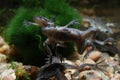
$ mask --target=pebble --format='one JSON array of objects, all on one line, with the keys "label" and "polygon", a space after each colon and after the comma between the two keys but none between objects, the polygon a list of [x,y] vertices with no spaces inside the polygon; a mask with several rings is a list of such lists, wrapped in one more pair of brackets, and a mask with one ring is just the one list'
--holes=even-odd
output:
[{"label": "pebble", "polygon": [[88,59],[91,59],[95,61],[95,62],[99,60],[101,58],[102,54],[101,52],[97,51],[92,51],[88,57]]}]

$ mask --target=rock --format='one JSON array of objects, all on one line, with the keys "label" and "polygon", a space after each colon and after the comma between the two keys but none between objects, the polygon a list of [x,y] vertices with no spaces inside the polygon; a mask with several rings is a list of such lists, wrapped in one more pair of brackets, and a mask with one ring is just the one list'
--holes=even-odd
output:
[{"label": "rock", "polygon": [[15,80],[14,73],[13,75],[9,75],[4,78],[4,80]]},{"label": "rock", "polygon": [[112,76],[111,80],[120,80],[120,74],[119,73],[115,73],[113,77]]},{"label": "rock", "polygon": [[9,53],[9,45],[8,44],[4,44],[4,45],[0,47],[0,53],[7,54]]},{"label": "rock", "polygon": [[9,51],[9,46],[0,35],[0,53],[7,54]]},{"label": "rock", "polygon": [[95,64],[95,61],[91,59],[90,60],[89,58],[85,60],[84,63],[93,64]]},{"label": "rock", "polygon": [[67,80],[71,80],[72,78],[70,73],[66,73],[65,75],[67,79]]},{"label": "rock", "polygon": [[16,80],[16,77],[15,72],[10,66],[10,64],[1,64],[0,67],[0,71],[1,75],[0,73],[0,79],[3,80]]},{"label": "rock", "polygon": [[98,51],[92,51],[88,57],[88,59],[92,59],[92,60],[96,61],[100,59],[102,55],[102,53]]},{"label": "rock", "polygon": [[3,38],[0,36],[0,47],[3,46],[4,42],[5,43]]},{"label": "rock", "polygon": [[76,66],[81,66],[79,65],[83,64],[83,62],[79,60],[76,60],[75,63]]},{"label": "rock", "polygon": [[3,62],[1,63],[6,63],[7,61],[7,56],[3,54],[0,53],[0,63]]},{"label": "rock", "polygon": [[102,78],[99,72],[94,70],[86,70],[88,71],[83,71],[79,74],[80,80],[85,80],[83,79],[88,80],[102,80]]}]

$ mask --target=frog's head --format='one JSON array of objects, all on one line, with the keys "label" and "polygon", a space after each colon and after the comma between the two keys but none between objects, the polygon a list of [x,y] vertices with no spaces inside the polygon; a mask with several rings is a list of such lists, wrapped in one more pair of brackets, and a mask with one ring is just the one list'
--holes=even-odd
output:
[{"label": "frog's head", "polygon": [[38,25],[42,27],[53,26],[54,24],[55,23],[46,18],[41,16],[35,16],[33,19],[34,22],[38,24]]}]

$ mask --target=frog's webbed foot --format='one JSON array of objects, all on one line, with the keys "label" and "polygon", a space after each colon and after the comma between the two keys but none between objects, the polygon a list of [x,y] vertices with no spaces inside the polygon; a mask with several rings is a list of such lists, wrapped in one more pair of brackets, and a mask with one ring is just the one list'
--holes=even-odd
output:
[{"label": "frog's webbed foot", "polygon": [[108,67],[108,65],[109,64],[105,63],[105,59],[101,60],[99,60],[93,67],[93,69],[99,70],[103,72],[106,72],[106,67]]},{"label": "frog's webbed foot", "polygon": [[80,24],[79,21],[79,19],[76,19],[71,21],[66,25],[64,26],[66,27],[70,27],[68,26]]},{"label": "frog's webbed foot", "polygon": [[106,61],[104,60],[102,60],[96,63],[97,64],[93,64],[85,63],[83,64],[78,67],[78,70],[81,71],[87,66],[88,66],[92,69],[97,70],[99,70],[103,72],[106,72],[105,68],[106,69],[107,66],[108,68],[108,64],[104,62]]},{"label": "frog's webbed foot", "polygon": [[110,42],[112,46],[116,41],[114,38],[107,38],[104,42],[104,44],[109,44]]}]

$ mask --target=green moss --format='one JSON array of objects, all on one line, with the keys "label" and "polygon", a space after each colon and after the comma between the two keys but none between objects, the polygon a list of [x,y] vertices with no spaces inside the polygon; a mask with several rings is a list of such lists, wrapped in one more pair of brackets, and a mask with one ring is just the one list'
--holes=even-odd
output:
[{"label": "green moss", "polygon": [[[42,34],[41,31],[40,27],[35,26],[31,26],[33,25],[27,27],[23,25],[23,21],[26,20],[31,20],[33,16],[34,16],[37,11],[35,8],[33,12],[33,9],[30,9],[21,7],[21,8],[18,9],[15,16],[14,17],[8,25],[8,27],[6,31],[5,32],[5,36],[6,40],[9,44],[13,44],[22,52],[20,53],[23,58],[24,58],[23,62],[26,64],[29,64],[38,65],[36,64],[40,65],[37,63],[39,60],[39,58],[43,59],[44,61],[43,57],[44,55],[43,48],[39,48],[39,46],[40,40],[41,42],[42,44],[45,39]],[[37,37],[37,35],[42,36],[42,40],[41,40]],[[41,60],[40,62],[42,62]]]},{"label": "green moss", "polygon": [[21,9],[20,7],[16,13],[16,15],[9,24],[8,27],[6,36],[6,40],[11,44],[13,44],[17,46],[22,48],[23,46],[27,47],[26,46],[31,44],[28,42],[33,40],[34,42],[33,38],[34,39],[33,37],[39,33],[40,29],[39,27],[33,26],[26,27],[23,25],[23,21],[25,20],[29,20],[33,18],[32,17],[34,14],[34,12],[31,12],[32,10],[33,9],[29,10],[31,9],[26,9],[22,7]]},{"label": "green moss", "polygon": [[65,0],[47,0],[44,5],[45,10],[52,14],[54,14],[55,17],[56,15],[56,20],[57,20],[56,24],[59,25],[64,25],[68,23],[70,21],[77,18],[77,19],[81,19],[78,11],[70,6],[70,5],[65,2]]}]

